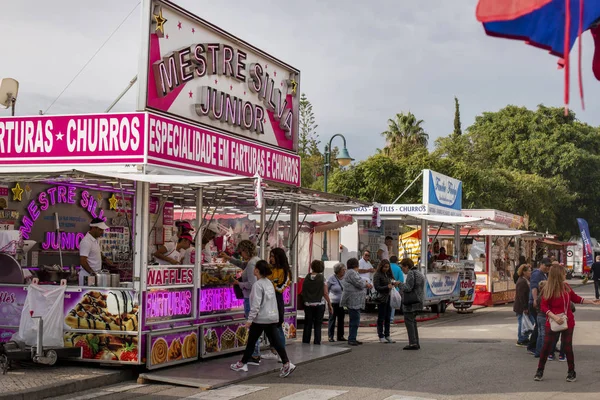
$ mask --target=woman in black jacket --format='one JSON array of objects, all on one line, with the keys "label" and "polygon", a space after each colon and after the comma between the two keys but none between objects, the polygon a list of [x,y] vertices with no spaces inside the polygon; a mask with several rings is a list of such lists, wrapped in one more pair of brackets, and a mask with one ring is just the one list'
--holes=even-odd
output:
[{"label": "woman in black jacket", "polygon": [[390,297],[390,290],[394,287],[392,274],[389,261],[386,259],[382,259],[379,264],[376,272],[373,278],[373,285],[378,294],[376,298],[378,302],[378,308],[377,331],[380,343],[394,343],[390,336],[390,317],[391,312]]},{"label": "woman in black jacket", "polygon": [[516,290],[515,301],[513,306],[513,310],[516,314],[518,319],[518,337],[517,346],[527,346],[529,342],[528,335],[523,335],[521,330],[523,318],[529,318],[532,323],[535,323],[529,314],[528,310],[530,287],[529,281],[532,271],[531,266],[527,264],[522,264],[517,271],[519,277],[516,284]]}]

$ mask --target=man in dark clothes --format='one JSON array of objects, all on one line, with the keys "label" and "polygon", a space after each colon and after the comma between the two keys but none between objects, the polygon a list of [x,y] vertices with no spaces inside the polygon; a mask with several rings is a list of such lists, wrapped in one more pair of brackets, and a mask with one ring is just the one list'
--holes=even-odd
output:
[{"label": "man in dark clothes", "polygon": [[595,292],[596,299],[600,299],[599,284],[600,286],[600,256],[596,256],[595,262],[592,264],[591,268],[593,275],[593,277]]}]

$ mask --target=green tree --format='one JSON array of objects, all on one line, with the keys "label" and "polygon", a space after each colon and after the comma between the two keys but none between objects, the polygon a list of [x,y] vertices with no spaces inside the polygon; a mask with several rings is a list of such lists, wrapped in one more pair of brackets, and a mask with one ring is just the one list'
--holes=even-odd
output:
[{"label": "green tree", "polygon": [[590,229],[600,235],[600,205],[596,204],[600,193],[600,187],[591,183],[600,182],[600,130],[576,120],[574,112],[565,117],[563,108],[546,107],[541,104],[535,111],[522,107],[508,106],[496,112],[486,112],[476,118],[475,122],[464,135],[438,139],[434,156],[441,160],[441,172],[464,180],[464,207],[494,208],[522,215],[528,213],[533,229],[557,233],[566,239],[577,230],[576,217],[586,218],[590,224]]},{"label": "green tree", "polygon": [[381,134],[386,138],[386,145],[384,152],[387,154],[394,150],[408,145],[412,147],[415,146],[427,147],[429,136],[421,125],[425,122],[422,120],[417,120],[414,114],[410,112],[406,114],[402,113],[396,114],[395,119],[388,119],[388,129]]},{"label": "green tree", "polygon": [[298,152],[301,158],[301,182],[303,187],[312,188],[318,180],[319,176],[323,174],[324,156],[319,150],[320,141],[317,132],[318,125],[315,118],[312,104],[302,92],[299,105],[299,129]]},{"label": "green tree", "polygon": [[454,132],[453,130],[454,135],[462,135],[462,129],[461,125],[460,116],[459,102],[457,97],[454,97],[455,103],[454,127]]},{"label": "green tree", "polygon": [[298,152],[301,157],[312,155],[319,153],[318,145],[320,143],[318,135],[316,131],[318,127],[315,118],[312,104],[307,98],[305,93],[302,92],[299,105],[299,141]]}]

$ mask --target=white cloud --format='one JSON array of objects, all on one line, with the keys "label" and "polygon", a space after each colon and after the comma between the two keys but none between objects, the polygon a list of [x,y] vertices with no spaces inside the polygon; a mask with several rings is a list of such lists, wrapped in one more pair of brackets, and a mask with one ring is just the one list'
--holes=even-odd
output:
[{"label": "white cloud", "polygon": [[[476,0],[453,1],[375,0],[368,2],[352,2],[345,0],[308,0],[301,2],[265,0],[261,2],[178,0],[178,4],[302,71],[302,89],[313,104],[322,142],[328,141],[331,135],[342,132],[347,138],[349,150],[355,158],[364,159],[385,143],[380,134],[386,127],[386,121],[397,113],[410,110],[424,121],[432,143],[437,137],[446,135],[453,130],[454,95],[460,99],[463,128],[467,128],[483,111],[494,111],[508,104],[524,105],[533,108],[538,104],[561,106],[563,97],[563,75],[556,68],[556,58],[520,42],[487,37],[475,17]],[[18,1],[5,3],[0,19],[4,31],[11,33],[0,42],[0,53],[3,59],[0,76],[13,77],[21,82],[21,92],[17,107],[20,114],[33,113],[46,108],[137,2],[133,0],[90,2],[71,0],[55,0],[51,2]],[[128,83],[137,71],[140,31],[140,8],[135,12],[53,108],[52,113],[85,112],[102,112]],[[599,84],[591,74],[592,41],[587,32],[584,36],[583,73],[587,97],[587,111],[581,112],[578,99],[576,73],[572,73],[571,104],[580,119],[600,126],[599,100],[594,95]],[[135,109],[136,92],[132,90],[115,109],[121,111]],[[572,62],[576,67],[576,49],[572,54]]]}]

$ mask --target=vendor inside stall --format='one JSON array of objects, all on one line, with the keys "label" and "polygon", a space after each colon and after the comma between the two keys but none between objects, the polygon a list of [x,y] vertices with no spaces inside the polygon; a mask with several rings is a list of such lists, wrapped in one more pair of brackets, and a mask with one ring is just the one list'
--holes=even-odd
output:
[{"label": "vendor inside stall", "polygon": [[98,240],[100,238],[104,235],[104,231],[108,230],[109,228],[103,220],[99,218],[94,218],[89,225],[90,229],[83,239],[81,240],[79,249],[81,269],[79,272],[79,285],[83,287],[86,283],[86,277],[91,276],[96,276],[103,268],[103,263],[112,268],[114,268],[114,264],[102,254]]},{"label": "vendor inside stall", "polygon": [[186,253],[194,244],[193,238],[188,232],[180,234],[176,245],[172,242],[166,242],[162,245],[159,245],[157,251],[153,255],[156,261],[160,265],[178,265],[183,263]]}]

